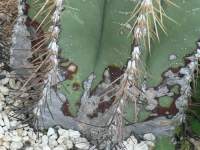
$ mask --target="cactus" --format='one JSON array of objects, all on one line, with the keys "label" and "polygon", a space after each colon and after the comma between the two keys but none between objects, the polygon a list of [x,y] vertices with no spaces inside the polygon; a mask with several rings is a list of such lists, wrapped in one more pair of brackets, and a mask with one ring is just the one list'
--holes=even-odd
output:
[{"label": "cactus", "polygon": [[[138,1],[122,0],[64,0],[64,8],[60,18],[55,10],[60,5],[53,0],[39,1],[29,1],[28,2],[30,7],[29,12],[31,23],[36,22],[36,27],[31,24],[34,29],[30,27],[29,30],[33,35],[46,37],[42,44],[45,48],[39,54],[36,47],[33,58],[40,61],[39,63],[46,72],[40,76],[39,72],[42,68],[36,69],[38,77],[30,77],[23,87],[32,81],[40,77],[43,79],[37,107],[43,104],[49,91],[56,86],[56,90],[63,93],[66,97],[68,102],[67,107],[64,105],[64,111],[69,111],[66,115],[77,119],[84,118],[90,123],[95,122],[97,123],[106,121],[99,120],[95,120],[95,111],[99,111],[103,114],[110,111],[113,112],[116,106],[116,114],[111,121],[108,131],[115,132],[111,125],[117,124],[117,128],[116,135],[111,139],[121,143],[123,131],[121,129],[127,124],[125,128],[132,129],[131,123],[142,122],[157,113],[159,119],[159,115],[174,115],[172,121],[184,122],[186,109],[191,92],[191,83],[198,66],[199,51],[195,50],[195,42],[199,37],[200,21],[197,19],[199,10],[195,7],[200,5],[200,1],[196,0],[184,1],[186,0],[177,0],[173,1],[167,0],[142,0]],[[102,103],[102,97],[108,99],[109,104]],[[192,58],[186,57],[184,62],[184,57],[190,53]],[[89,108],[90,105],[93,106],[90,101],[94,103],[95,108]],[[60,24],[60,35],[58,39],[59,28],[57,24]],[[56,78],[59,71],[61,79]],[[170,143],[165,139],[160,142]],[[34,113],[37,114],[38,109],[34,109]],[[195,120],[192,128],[196,128]],[[58,32],[53,32],[57,26]],[[51,61],[44,62],[47,58]],[[61,48],[58,52],[58,44]],[[176,80],[170,76],[176,76]],[[59,14],[62,8],[59,7]],[[41,59],[41,55],[46,57]],[[38,63],[33,64],[37,67]],[[197,50],[200,45],[197,44]],[[195,88],[199,89],[199,85]],[[99,104],[103,104],[101,108]],[[139,124],[135,130],[139,128]]]}]

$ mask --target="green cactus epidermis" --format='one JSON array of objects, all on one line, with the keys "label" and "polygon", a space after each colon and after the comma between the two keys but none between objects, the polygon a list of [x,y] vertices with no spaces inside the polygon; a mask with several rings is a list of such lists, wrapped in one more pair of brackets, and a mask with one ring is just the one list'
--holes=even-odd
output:
[{"label": "green cactus epidermis", "polygon": [[[65,0],[65,9],[62,13],[61,18],[61,31],[59,41],[59,45],[62,50],[61,52],[61,56],[78,66],[78,71],[72,80],[67,80],[60,86],[61,90],[66,94],[70,103],[70,110],[72,114],[76,114],[78,108],[77,104],[80,100],[83,90],[81,87],[79,91],[74,91],[72,87],[73,83],[78,83],[82,86],[82,82],[86,79],[91,72],[94,72],[96,76],[93,87],[102,80],[102,75],[105,68],[109,65],[115,65],[121,67],[126,64],[128,58],[130,58],[131,46],[132,41],[128,34],[130,30],[123,26],[130,16],[126,15],[135,7],[136,3],[132,1],[128,0]],[[198,38],[200,30],[200,22],[197,18],[200,10],[196,7],[200,5],[200,1],[196,0],[187,1],[183,0],[176,0],[175,3],[181,8],[177,8],[172,6],[166,7],[166,14],[177,22],[176,24],[166,19],[164,21],[168,36],[161,32],[160,33],[160,41],[152,41],[151,46],[151,53],[146,58],[144,62],[149,79],[148,80],[148,86],[156,86],[161,82],[162,78],[161,74],[170,67],[175,67],[183,65],[183,57],[194,50],[195,46],[195,42]],[[164,97],[159,100],[162,106],[168,107],[172,97]],[[133,108],[130,104],[127,110],[127,117],[130,118],[134,112]],[[172,54],[175,54],[178,59],[170,61],[168,57]],[[144,114],[139,114],[145,117],[148,113],[144,111]],[[145,53],[143,50],[145,57],[149,51],[147,49]],[[32,15],[38,11],[32,11]]]},{"label": "green cactus epidermis", "polygon": [[68,88],[69,92],[67,94],[72,107],[69,109],[73,112],[76,112],[75,107],[77,106],[73,105],[79,101],[82,93],[82,90],[74,92],[71,88],[71,86],[75,81],[80,83],[87,78],[90,73],[94,72],[96,76],[94,86],[102,79],[102,75],[105,68],[109,65],[116,65],[121,67],[126,63],[127,59],[130,55],[131,47],[131,37],[128,37],[129,30],[121,25],[128,20],[128,16],[124,14],[131,10],[134,5],[128,0],[121,1],[121,0],[79,0],[69,0],[65,1],[65,5],[66,9],[62,14],[61,21],[61,29],[60,40],[59,44],[62,50],[62,57],[71,59],[70,61],[78,65],[78,71],[73,80],[71,81],[66,81],[65,85],[69,84]]},{"label": "green cactus epidermis", "polygon": [[[150,79],[148,81],[150,82],[148,82],[150,86],[154,86],[158,85],[161,81],[162,79],[162,75],[161,77],[162,72],[168,68],[173,67],[175,67],[183,65],[183,57],[187,54],[193,52],[196,47],[195,43],[198,39],[200,34],[200,20],[196,18],[198,18],[200,11],[199,7],[197,6],[200,6],[200,1],[196,0],[189,0],[191,1],[183,0],[175,0],[174,3],[176,3],[180,8],[171,7],[167,7],[166,14],[177,22],[177,24],[165,19],[165,23],[168,35],[164,35],[164,33],[160,33],[160,42],[152,42],[151,54],[146,61],[147,66],[147,70],[149,74]],[[177,59],[170,62],[168,58],[171,54],[175,54],[177,57]]]},{"label": "green cactus epidermis", "polygon": [[155,150],[175,150],[175,146],[172,142],[171,138],[169,137],[159,137],[157,140]]}]

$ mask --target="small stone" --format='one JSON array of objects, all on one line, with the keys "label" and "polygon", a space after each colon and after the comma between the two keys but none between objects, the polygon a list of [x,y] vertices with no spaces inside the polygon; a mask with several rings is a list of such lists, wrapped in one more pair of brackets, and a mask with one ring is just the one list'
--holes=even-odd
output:
[{"label": "small stone", "polygon": [[3,138],[0,138],[0,145],[2,145],[4,141]]},{"label": "small stone", "polygon": [[43,135],[42,138],[42,143],[43,145],[47,145],[48,143],[48,139],[47,135]]},{"label": "small stone", "polygon": [[8,131],[8,127],[6,125],[5,127],[4,125],[3,130],[7,132]]},{"label": "small stone", "polygon": [[146,133],[148,134],[144,134],[143,138],[145,139],[143,140],[151,141],[155,141],[156,137],[151,133]]},{"label": "small stone", "polygon": [[61,136],[68,134],[68,131],[64,129],[60,128],[58,130],[58,134]]},{"label": "small stone", "polygon": [[80,137],[80,133],[77,131],[76,131],[69,129],[68,132],[69,132],[69,136],[72,140],[76,139]]},{"label": "small stone", "polygon": [[123,141],[123,145],[125,150],[134,150],[133,147],[135,145],[130,144],[126,141]]},{"label": "small stone", "polygon": [[55,134],[55,132],[53,128],[49,128],[47,134],[47,136],[51,136],[51,135]]},{"label": "small stone", "polygon": [[2,146],[0,146],[0,150],[6,150],[6,147]]},{"label": "small stone", "polygon": [[[66,137],[60,136],[57,140],[58,143],[61,144],[63,143]],[[67,140],[67,139],[66,138],[66,140]]]},{"label": "small stone", "polygon": [[5,148],[10,149],[10,145],[8,141],[5,141],[5,138],[3,143],[4,144],[2,144]]},{"label": "small stone", "polygon": [[20,142],[12,142],[10,146],[10,150],[17,150],[23,147],[23,144]]},{"label": "small stone", "polygon": [[200,42],[198,40],[197,45],[199,48],[200,46]]},{"label": "small stone", "polygon": [[21,142],[22,141],[22,137],[18,136],[13,136],[12,139],[13,142]]},{"label": "small stone", "polygon": [[6,97],[5,99],[6,103],[10,104],[14,103],[14,99],[10,98],[11,97]]},{"label": "small stone", "polygon": [[171,54],[169,57],[169,59],[170,61],[178,59],[176,58],[178,57],[174,54]]},{"label": "small stone", "polygon": [[5,77],[7,78],[5,78],[1,80],[0,79],[0,83],[1,85],[5,85],[9,82],[9,78]]},{"label": "small stone", "polygon": [[2,114],[0,112],[0,126],[4,126],[5,125],[2,117]]},{"label": "small stone", "polygon": [[53,134],[55,135],[51,135],[49,138],[50,140],[54,140],[58,138],[57,134]]},{"label": "small stone", "polygon": [[64,145],[60,145],[56,147],[52,150],[66,150],[66,147]]},{"label": "small stone", "polygon": [[130,136],[127,140],[127,141],[129,144],[133,144],[133,145],[138,143],[136,138],[134,136]]},{"label": "small stone", "polygon": [[130,136],[127,140],[128,141],[123,141],[123,144],[126,150],[134,150],[133,147],[134,149],[134,145],[136,145],[138,143],[136,138],[134,136]]},{"label": "small stone", "polygon": [[72,149],[73,147],[73,142],[69,140],[66,140],[63,142],[64,144],[67,148],[68,149]]},{"label": "small stone", "polygon": [[0,74],[0,85],[6,85],[9,81],[9,73],[6,71],[2,71]]},{"label": "small stone", "polygon": [[200,49],[197,49],[197,54],[196,52],[195,57],[200,58]]},{"label": "small stone", "polygon": [[10,141],[12,140],[9,134],[7,133],[5,133],[4,140],[5,141],[9,142]]},{"label": "small stone", "polygon": [[59,143],[55,140],[49,140],[49,146],[52,148],[57,146],[58,144]]},{"label": "small stone", "polygon": [[80,150],[88,150],[90,146],[89,141],[88,143],[87,139],[83,138],[77,138],[75,143],[75,147],[79,149]]},{"label": "small stone", "polygon": [[151,141],[145,141],[145,142],[148,146],[150,150],[153,150],[155,146],[155,144]]},{"label": "small stone", "polygon": [[0,134],[4,134],[4,128],[3,130],[2,126],[0,126]]},{"label": "small stone", "polygon": [[10,127],[10,122],[6,113],[3,112],[2,115],[3,120],[5,125],[9,130]]},{"label": "small stone", "polygon": [[10,132],[12,136],[18,136],[18,134],[16,130],[13,130]]},{"label": "small stone", "polygon": [[20,86],[20,82],[15,80],[16,79],[10,79],[9,82],[10,89],[11,88],[15,90],[19,89],[21,85]]},{"label": "small stone", "polygon": [[153,89],[155,88],[149,88],[146,92],[145,94],[148,99],[154,99],[156,97],[157,91]]},{"label": "small stone", "polygon": [[87,143],[76,143],[75,146],[78,150],[88,150],[89,148],[89,144]]},{"label": "small stone", "polygon": [[0,113],[2,111],[5,105],[4,104],[1,100],[0,102]]},{"label": "small stone", "polygon": [[29,137],[27,136],[25,136],[21,139],[24,141],[28,141],[29,139]]},{"label": "small stone", "polygon": [[4,96],[1,92],[0,94],[0,101],[5,101],[5,97]]},{"label": "small stone", "polygon": [[9,93],[9,89],[8,88],[4,86],[0,86],[0,92],[4,95],[8,95]]},{"label": "small stone", "polygon": [[18,121],[14,120],[10,122],[10,126],[12,127],[16,127],[17,126],[17,122]]},{"label": "small stone", "polygon": [[145,142],[141,142],[138,144],[134,145],[134,146],[133,150],[149,150],[149,149],[146,143]]},{"label": "small stone", "polygon": [[34,148],[32,147],[28,147],[24,150],[34,150]]},{"label": "small stone", "polygon": [[49,146],[47,145],[43,145],[42,148],[42,150],[51,150]]},{"label": "small stone", "polygon": [[[27,135],[27,132],[22,129],[21,130],[20,128],[16,130],[17,134],[17,135],[22,136],[26,136]],[[26,134],[23,135],[24,132],[26,132]]]},{"label": "small stone", "polygon": [[145,109],[150,111],[154,110],[157,106],[158,105],[150,104],[146,106]]},{"label": "small stone", "polygon": [[35,141],[37,138],[36,134],[32,131],[30,130],[29,132],[28,130],[28,134],[29,138]]},{"label": "small stone", "polygon": [[39,147],[41,146],[36,145],[35,147],[34,145],[34,150],[41,150],[43,149]]}]

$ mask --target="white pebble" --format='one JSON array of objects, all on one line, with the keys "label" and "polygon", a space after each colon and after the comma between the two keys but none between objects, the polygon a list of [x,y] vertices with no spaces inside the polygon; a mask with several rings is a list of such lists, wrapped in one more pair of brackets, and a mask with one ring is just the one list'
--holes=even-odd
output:
[{"label": "white pebble", "polygon": [[23,144],[20,142],[12,142],[10,146],[10,149],[13,150],[17,150],[23,147]]},{"label": "white pebble", "polygon": [[52,134],[49,138],[49,140],[55,140],[59,137],[55,134],[53,136]]},{"label": "white pebble", "polygon": [[2,116],[5,126],[9,129],[10,127],[10,122],[6,113],[4,112],[3,111]]},{"label": "white pebble", "polygon": [[51,150],[49,146],[47,145],[43,145],[42,148],[42,150]]},{"label": "white pebble", "polygon": [[0,101],[5,101],[5,97],[4,96],[1,92],[0,94]]},{"label": "white pebble", "polygon": [[133,144],[133,145],[138,143],[137,139],[133,136],[130,136],[127,140],[127,141],[129,144]]},{"label": "white pebble", "polygon": [[17,136],[18,134],[16,130],[12,130],[11,133],[12,136]]},{"label": "white pebble", "polygon": [[17,122],[18,121],[14,120],[10,122],[10,126],[12,127],[16,127],[17,126]]},{"label": "white pebble", "polygon": [[63,143],[66,137],[60,136],[57,140],[58,143],[61,144]]},{"label": "white pebble", "polygon": [[29,138],[35,141],[37,138],[36,134],[32,131],[30,130],[29,132],[28,130],[28,134]]},{"label": "white pebble", "polygon": [[60,145],[56,147],[52,150],[66,150],[65,146],[64,145]]},{"label": "white pebble", "polygon": [[66,140],[63,142],[68,149],[72,149],[73,147],[73,142],[69,140]]},{"label": "white pebble", "polygon": [[22,137],[18,136],[13,136],[12,139],[12,141],[17,142],[21,142],[22,141]]},{"label": "white pebble", "polygon": [[6,147],[2,146],[0,146],[0,150],[6,150]]},{"label": "white pebble", "polygon": [[10,79],[9,82],[10,89],[11,88],[15,90],[19,89],[20,87],[20,82],[18,81],[17,83],[15,79]]},{"label": "white pebble", "polygon": [[4,137],[4,141],[8,141],[7,142],[11,141],[11,139],[10,135],[6,132]]},{"label": "white pebble", "polygon": [[9,91],[10,90],[6,87],[2,86],[0,86],[0,92],[4,95],[8,95]]},{"label": "white pebble", "polygon": [[68,130],[69,134],[69,137],[73,140],[78,138],[79,136],[80,138],[80,133],[77,131],[75,131],[70,129]]},{"label": "white pebble", "polygon": [[68,131],[64,129],[60,128],[58,129],[58,133],[61,137],[62,136],[69,133],[68,132]]},{"label": "white pebble", "polygon": [[50,142],[49,140],[49,146],[52,148],[57,146],[58,144],[59,143],[55,140],[51,140]]},{"label": "white pebble", "polygon": [[55,132],[53,128],[49,128],[47,134],[47,136],[51,136],[51,135],[55,134]]},{"label": "white pebble", "polygon": [[10,145],[8,141],[5,141],[5,138],[4,141],[2,145],[6,148],[9,149],[10,147]]},{"label": "white pebble", "polygon": [[[16,130],[17,134],[17,135],[21,136],[25,136],[27,135],[27,133],[27,132],[22,129],[18,129]],[[24,135],[22,134],[25,132],[26,132],[26,134]]]},{"label": "white pebble", "polygon": [[2,145],[4,141],[3,138],[0,138],[0,145]]},{"label": "white pebble", "polygon": [[48,139],[47,135],[43,135],[42,138],[42,143],[43,145],[47,145],[48,143]]},{"label": "white pebble", "polygon": [[2,115],[0,113],[0,126],[4,126],[5,125],[3,119],[2,120]]},{"label": "white pebble", "polygon": [[28,141],[29,139],[29,137],[27,136],[25,136],[21,139],[24,141]]},{"label": "white pebble", "polygon": [[143,139],[144,137],[144,140],[150,141],[154,141],[156,139],[154,135],[151,133],[146,133],[148,134],[144,134]]},{"label": "white pebble", "polygon": [[34,150],[34,148],[32,147],[28,147],[24,150]]},{"label": "white pebble", "polygon": [[9,79],[9,73],[7,71],[3,71],[2,73],[1,71],[1,75],[5,75],[6,77],[5,78],[0,80],[0,85],[6,85],[9,81],[10,77]]},{"label": "white pebble", "polygon": [[5,102],[6,100],[6,103],[10,104],[14,103],[14,99],[9,97],[6,97]]},{"label": "white pebble", "polygon": [[145,141],[145,142],[148,146],[150,149],[154,149],[155,145],[152,141]]},{"label": "white pebble", "polygon": [[141,142],[138,144],[134,145],[134,150],[149,150],[149,149],[146,143],[145,142]]},{"label": "white pebble", "polygon": [[2,126],[0,126],[0,134],[4,134],[4,128],[3,130]]},{"label": "white pebble", "polygon": [[75,147],[81,150],[88,150],[90,145],[88,141],[87,140],[87,139],[80,137],[82,138],[77,138],[75,141]]},{"label": "white pebble", "polygon": [[88,150],[89,148],[89,143],[77,143],[76,142],[75,147],[81,150]]}]

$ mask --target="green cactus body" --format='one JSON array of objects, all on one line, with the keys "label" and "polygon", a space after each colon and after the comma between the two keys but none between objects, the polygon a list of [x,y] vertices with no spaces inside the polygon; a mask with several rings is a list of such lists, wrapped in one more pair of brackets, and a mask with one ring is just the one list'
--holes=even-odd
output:
[{"label": "green cactus body", "polygon": [[[165,21],[167,31],[167,35],[163,34],[165,33],[160,33],[160,42],[152,42],[152,45],[151,54],[146,61],[147,67],[147,71],[149,75],[150,79],[148,80],[149,86],[155,86],[159,84],[160,81],[161,83],[162,77],[162,73],[166,70],[171,67],[173,68],[178,67],[183,65],[183,57],[188,54],[189,54],[193,51],[196,46],[195,45],[195,41],[197,41],[199,37],[199,33],[200,27],[199,28],[200,21],[197,19],[199,15],[200,9],[199,9],[195,7],[200,5],[200,1],[196,0],[187,1],[183,0],[175,0],[174,2],[181,8],[171,7],[167,8],[166,10],[166,14],[177,22],[177,24],[174,23],[166,19]],[[175,60],[169,61],[169,56],[174,53],[177,57],[177,59]]]},{"label": "green cactus body", "polygon": [[65,2],[66,10],[62,13],[61,25],[62,31],[60,37],[60,46],[62,50],[61,56],[65,58],[69,58],[71,62],[75,63],[78,67],[78,71],[72,80],[68,80],[63,84],[68,86],[69,93],[66,93],[68,97],[71,104],[71,109],[74,114],[76,111],[75,104],[79,101],[83,90],[75,91],[75,93],[72,89],[72,84],[75,82],[82,83],[82,81],[86,79],[91,72],[95,72],[96,78],[93,87],[102,80],[103,71],[106,67],[110,65],[115,65],[121,67],[125,64],[130,54],[131,48],[131,37],[128,37],[129,30],[125,28],[122,24],[125,23],[128,18],[125,14],[133,8],[133,3],[127,0],[124,3],[120,0],[88,0],[84,1],[78,0],[79,1],[70,0]]},{"label": "green cactus body", "polygon": [[[130,57],[131,51],[132,37],[128,35],[130,28],[129,24],[124,24],[131,16],[127,14],[136,6],[136,2],[129,0],[65,0],[65,9],[62,14],[61,19],[61,30],[59,44],[61,51],[60,57],[67,61],[66,65],[75,64],[78,68],[76,73],[70,78],[60,84],[59,88],[68,98],[70,106],[70,112],[75,116],[79,107],[78,104],[83,92],[82,85],[83,81],[87,78],[90,73],[94,72],[96,76],[93,86],[94,89],[102,79],[103,72],[107,67],[111,65],[123,68]],[[177,22],[177,24],[167,19],[164,19],[167,35],[162,32],[159,33],[160,41],[152,41],[151,47],[151,51],[145,50],[142,51],[142,60],[144,64],[140,66],[142,71],[147,74],[148,78],[147,82],[149,87],[157,87],[162,80],[162,76],[163,72],[170,68],[176,68],[184,65],[183,57],[188,54],[192,53],[195,47],[195,43],[198,39],[200,30],[200,24],[199,15],[200,9],[196,6],[200,6],[200,0],[175,0],[175,2],[180,8],[165,5],[166,14]],[[172,104],[173,98],[169,96],[159,98],[159,105],[167,108]],[[132,104],[126,106],[126,116],[129,121],[134,121],[134,110]],[[139,114],[139,120],[145,120],[151,112],[142,109]],[[160,145],[165,145],[165,143],[170,143],[168,139],[161,139],[157,149],[164,150],[166,149]],[[179,92],[179,87],[175,87],[170,90],[177,96]],[[31,18],[37,12],[30,9],[29,13]],[[74,89],[74,85],[81,86],[77,89]],[[171,55],[176,57],[170,60]],[[38,22],[42,21],[39,17]],[[194,121],[194,123],[194,129],[196,126]]]}]

